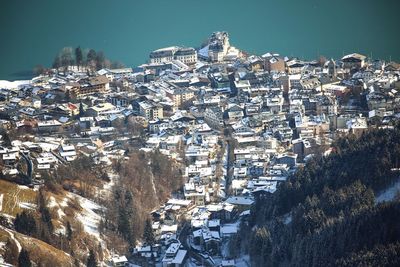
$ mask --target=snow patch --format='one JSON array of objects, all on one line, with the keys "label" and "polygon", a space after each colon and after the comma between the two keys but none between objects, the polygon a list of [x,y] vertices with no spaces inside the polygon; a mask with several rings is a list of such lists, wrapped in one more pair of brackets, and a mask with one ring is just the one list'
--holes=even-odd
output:
[{"label": "snow patch", "polygon": [[115,182],[118,178],[119,180],[119,175],[114,172],[112,172],[108,174],[110,180],[109,182],[104,184],[102,189],[98,191],[98,196],[101,197],[106,198],[111,196],[112,192],[112,188],[115,184]]},{"label": "snow patch", "polygon": [[84,227],[84,230],[88,233],[100,239],[100,235],[98,230],[98,226],[101,218],[101,216],[95,212],[98,210],[100,210],[103,208],[101,206],[92,201],[72,193],[69,193],[70,196],[73,197],[77,198],[81,207],[82,207],[82,211],[76,215],[76,218],[81,222]]},{"label": "snow patch", "polygon": [[68,198],[64,198],[62,202],[59,203],[59,206],[63,207],[67,207],[68,205],[69,198],[68,200]]},{"label": "snow patch", "polygon": [[37,205],[32,203],[24,202],[20,202],[19,204],[20,208],[27,209],[35,210],[37,207]]},{"label": "snow patch", "polygon": [[400,191],[400,180],[399,180],[390,187],[386,189],[377,196],[375,201],[378,203],[390,201],[394,199],[399,191]]},{"label": "snow patch", "polygon": [[53,196],[50,196],[48,200],[48,205],[46,205],[50,208],[52,208],[58,206],[58,204],[56,200]]},{"label": "snow patch", "polygon": [[289,213],[283,216],[283,223],[286,225],[292,222],[292,215]]},{"label": "snow patch", "polygon": [[0,80],[0,88],[5,89],[16,89],[23,85],[27,85],[31,83],[31,81],[29,80],[20,80],[14,81]]},{"label": "snow patch", "polygon": [[60,226],[60,228],[56,229],[55,232],[57,234],[65,235],[66,234],[66,230],[64,226]]},{"label": "snow patch", "polygon": [[32,189],[28,187],[23,185],[17,185],[18,188],[24,190],[30,190]]},{"label": "snow patch", "polygon": [[66,215],[62,209],[58,209],[57,212],[59,220],[60,219],[61,219]]}]

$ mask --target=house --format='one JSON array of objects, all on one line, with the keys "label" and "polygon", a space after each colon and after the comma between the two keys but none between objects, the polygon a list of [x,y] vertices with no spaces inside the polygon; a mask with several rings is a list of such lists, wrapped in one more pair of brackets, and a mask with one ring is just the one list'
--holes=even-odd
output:
[{"label": "house", "polygon": [[139,107],[139,114],[144,117],[149,121],[163,118],[163,107],[159,104],[153,102],[147,101],[143,101],[138,103]]},{"label": "house", "polygon": [[256,71],[263,70],[264,68],[264,60],[260,57],[256,56],[252,55],[254,56],[250,56],[247,60],[249,66],[251,71]]},{"label": "house", "polygon": [[227,114],[229,121],[237,121],[243,118],[244,114],[243,109],[237,105],[233,105],[225,111]]},{"label": "house", "polygon": [[162,260],[162,266],[165,267],[182,267],[184,266],[187,259],[187,250],[180,249],[181,244],[179,242],[177,243],[172,243],[167,249],[164,257]]},{"label": "house", "polygon": [[224,93],[228,92],[229,94],[231,90],[230,84],[231,86],[231,83],[229,77],[226,73],[216,72],[218,73],[215,73],[209,74],[209,80],[210,78],[212,88],[214,88],[219,92]]},{"label": "house", "polygon": [[289,152],[287,153],[277,155],[275,159],[277,164],[285,164],[291,167],[295,167],[295,166],[297,162],[297,156],[299,155],[292,153]]},{"label": "house", "polygon": [[178,89],[166,91],[166,96],[170,98],[173,101],[175,109],[176,108],[178,108],[182,106],[182,104],[186,103],[192,99],[193,99],[195,95],[193,90],[189,89],[178,88]]},{"label": "house", "polygon": [[95,122],[93,117],[80,117],[79,120],[79,126],[81,130],[90,129],[90,128],[95,126]]},{"label": "house", "polygon": [[297,61],[287,62],[287,70],[289,74],[300,74],[305,65],[301,62],[296,60]]},{"label": "house", "polygon": [[357,53],[353,53],[353,54],[346,55],[343,57],[342,58],[343,68],[346,69],[360,69],[364,67],[365,65],[366,56]]},{"label": "house", "polygon": [[69,117],[74,116],[79,114],[79,106],[75,104],[71,103],[67,103],[65,104],[58,105],[52,110],[51,114],[57,115],[58,116],[62,116]]},{"label": "house", "polygon": [[116,108],[115,106],[110,103],[106,102],[105,103],[101,103],[91,107],[86,110],[86,115],[89,116],[95,117],[103,115],[115,110]]},{"label": "house", "polygon": [[98,93],[104,93],[108,91],[109,91],[109,82],[108,78],[104,75],[100,76],[90,77],[88,78],[79,80],[79,85],[76,86],[76,85],[71,88],[72,94],[76,97],[82,97],[93,94]]},{"label": "house", "polygon": [[18,154],[16,153],[6,153],[8,154],[3,154],[2,158],[4,166],[5,165],[9,165],[9,166],[13,165],[17,162]]},{"label": "house", "polygon": [[351,119],[347,123],[347,128],[348,128],[350,132],[358,137],[360,137],[364,131],[365,132],[368,129],[367,120],[365,117],[360,117],[362,116]]},{"label": "house", "polygon": [[63,144],[65,145],[60,146],[59,153],[62,158],[68,162],[75,160],[77,156],[77,154],[73,145],[67,145]]},{"label": "house", "polygon": [[197,185],[192,182],[193,183],[186,183],[184,186],[184,195],[186,200],[191,200],[195,205],[200,206],[204,206],[206,201],[206,189],[204,185]]},{"label": "house", "polygon": [[100,75],[104,75],[110,80],[108,81],[113,81],[119,79],[131,78],[133,75],[133,69],[131,68],[120,68],[116,69],[102,69],[96,72]]},{"label": "house", "polygon": [[115,267],[123,267],[128,265],[128,261],[126,257],[127,256],[114,256],[111,260],[112,266]]},{"label": "house", "polygon": [[62,125],[59,121],[55,120],[50,120],[46,121],[39,121],[37,125],[39,133],[45,133],[56,132],[60,130]]},{"label": "house", "polygon": [[236,260],[222,260],[221,263],[220,267],[234,267],[236,266],[235,261]]},{"label": "house", "polygon": [[277,73],[282,72],[280,73],[285,72],[285,63],[284,59],[279,56],[279,54],[275,54],[267,53],[268,54],[264,54],[262,57],[264,60],[264,69],[269,72],[273,72]]}]

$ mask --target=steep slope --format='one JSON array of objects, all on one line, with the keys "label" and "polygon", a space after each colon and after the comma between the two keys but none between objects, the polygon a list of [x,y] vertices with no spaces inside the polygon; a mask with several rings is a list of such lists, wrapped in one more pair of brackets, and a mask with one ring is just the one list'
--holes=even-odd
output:
[{"label": "steep slope", "polygon": [[[397,169],[400,157],[400,127],[396,125],[395,129],[375,130],[371,131],[358,138],[350,136],[337,140],[332,147],[334,152],[330,156],[309,161],[305,167],[300,169],[284,183],[279,186],[277,191],[273,194],[259,196],[252,210],[250,224],[253,229],[250,239],[249,253],[253,264],[258,266],[334,266],[345,264],[349,266],[356,262],[371,264],[380,258],[383,266],[393,266],[393,263],[400,263],[397,244],[400,240],[400,203],[393,192],[398,175]],[[391,192],[390,198],[380,194],[376,200],[373,192]],[[389,255],[394,259],[382,260]],[[245,234],[242,239],[248,239]],[[383,199],[388,202],[380,203]]]},{"label": "steep slope", "polygon": [[[68,267],[73,266],[74,259],[68,254],[63,251],[56,248],[38,239],[18,233],[13,230],[7,229],[4,227],[0,226],[0,243],[4,244],[0,250],[0,254],[4,255],[6,249],[11,249],[16,248],[17,251],[12,251],[11,254],[18,255],[22,248],[26,249],[29,252],[31,260],[44,266],[64,266]],[[16,264],[16,257],[9,263]],[[11,246],[9,243],[6,242],[11,242]]]}]

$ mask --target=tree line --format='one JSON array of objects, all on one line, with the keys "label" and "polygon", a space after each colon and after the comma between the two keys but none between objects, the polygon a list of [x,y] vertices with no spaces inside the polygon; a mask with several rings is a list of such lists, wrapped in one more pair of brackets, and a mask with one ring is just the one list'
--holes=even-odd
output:
[{"label": "tree line", "polygon": [[[77,66],[78,69],[83,69],[92,71],[99,70],[103,68],[109,68],[113,69],[125,67],[124,64],[118,61],[113,61],[107,58],[104,52],[100,50],[96,51],[95,49],[83,49],[79,46],[75,48],[71,47],[65,47],[61,49],[53,59],[52,68],[55,69],[66,69],[70,66]],[[34,67],[33,72],[36,76],[50,71],[44,66],[39,64]]]},{"label": "tree line", "polygon": [[53,68],[68,67],[68,66],[89,67],[90,69],[97,70],[104,68],[119,68],[124,67],[122,63],[115,61],[111,61],[107,59],[103,51],[97,51],[93,49],[86,50],[88,49],[83,50],[79,45],[77,48],[67,47],[62,48],[60,52],[55,56],[53,63]]}]

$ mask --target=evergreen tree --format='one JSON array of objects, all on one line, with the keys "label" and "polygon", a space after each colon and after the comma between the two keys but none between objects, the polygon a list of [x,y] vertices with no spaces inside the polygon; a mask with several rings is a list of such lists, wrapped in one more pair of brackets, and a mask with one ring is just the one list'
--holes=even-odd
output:
[{"label": "evergreen tree", "polygon": [[18,261],[18,259],[19,253],[18,248],[15,242],[9,238],[7,238],[7,241],[5,245],[4,257],[5,261],[14,265],[16,265]]},{"label": "evergreen tree", "polygon": [[96,60],[97,54],[95,50],[91,49],[90,49],[87,55],[87,65],[93,70],[96,66]]},{"label": "evergreen tree", "polygon": [[[12,141],[9,134],[8,134],[7,130],[1,127],[0,130],[0,135],[2,136],[3,144],[3,145],[7,147],[11,146],[11,141]],[[9,93],[8,92],[7,97],[9,97]]]},{"label": "evergreen tree", "polygon": [[103,68],[104,67],[105,59],[104,53],[102,51],[98,51],[100,52],[97,52],[95,62],[96,60],[96,69],[99,70]]},{"label": "evergreen tree", "polygon": [[61,67],[61,59],[59,55],[57,55],[54,59],[52,66],[53,68],[57,69]]},{"label": "evergreen tree", "polygon": [[71,242],[73,231],[72,233],[72,228],[70,223],[71,222],[67,221],[66,230],[66,235],[69,241],[70,240]]},{"label": "evergreen tree", "polygon": [[22,249],[19,255],[18,260],[18,266],[21,267],[30,267],[32,266],[29,255],[28,251],[24,249]]},{"label": "evergreen tree", "polygon": [[64,47],[61,51],[60,57],[61,61],[61,66],[66,67],[73,65],[74,61],[73,56],[73,49],[70,47]]},{"label": "evergreen tree", "polygon": [[31,235],[35,234],[37,229],[36,224],[36,222],[32,214],[28,213],[25,211],[24,210],[21,214],[17,214],[17,215],[14,221],[14,226],[15,230],[19,232],[27,235]]},{"label": "evergreen tree", "polygon": [[46,207],[42,209],[41,216],[43,223],[45,223],[50,234],[53,233],[54,228],[52,223],[51,216],[49,209]]},{"label": "evergreen tree", "polygon": [[97,260],[95,254],[93,250],[90,250],[89,253],[89,255],[87,259],[87,263],[86,266],[89,267],[97,267]]},{"label": "evergreen tree", "polygon": [[65,101],[70,102],[71,98],[70,90],[67,90],[65,93]]},{"label": "evergreen tree", "polygon": [[84,110],[82,102],[80,102],[79,109],[79,117],[82,117],[84,114]]},{"label": "evergreen tree", "polygon": [[82,65],[83,59],[83,55],[82,50],[80,46],[78,46],[75,50],[75,59],[76,63],[78,66],[78,67]]},{"label": "evergreen tree", "polygon": [[133,233],[130,221],[127,213],[126,208],[121,206],[119,209],[118,224],[118,230],[125,239],[127,241],[131,244],[135,243],[134,242]]},{"label": "evergreen tree", "polygon": [[152,245],[156,242],[155,241],[154,233],[153,233],[151,221],[148,219],[147,218],[144,229],[143,238],[144,242],[148,245]]}]

